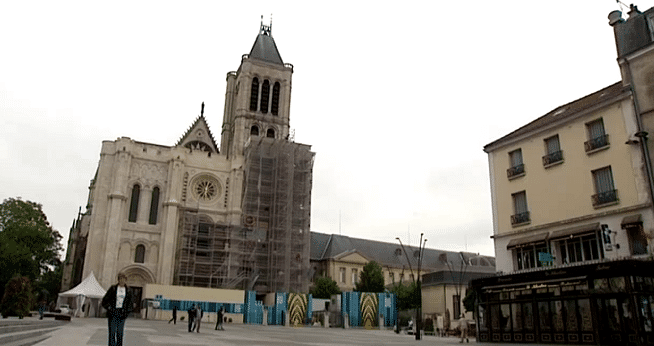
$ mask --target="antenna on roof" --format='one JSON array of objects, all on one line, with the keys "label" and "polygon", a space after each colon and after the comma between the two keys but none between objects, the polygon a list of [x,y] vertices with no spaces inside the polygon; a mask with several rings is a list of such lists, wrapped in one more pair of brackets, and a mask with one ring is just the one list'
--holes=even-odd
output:
[{"label": "antenna on roof", "polygon": [[269,27],[269,33],[272,37],[272,14],[271,12]]},{"label": "antenna on roof", "polygon": [[264,35],[271,36],[271,31],[272,17],[272,13],[271,15],[271,20],[270,25],[267,26],[263,24],[263,15],[261,15],[261,21],[260,34]]},{"label": "antenna on roof", "polygon": [[204,102],[202,102],[201,109],[201,116],[203,116],[204,110]]},{"label": "antenna on roof", "polygon": [[621,10],[624,11],[624,7],[630,7],[626,5],[626,4],[619,0],[616,0],[616,3],[618,3],[620,7]]}]

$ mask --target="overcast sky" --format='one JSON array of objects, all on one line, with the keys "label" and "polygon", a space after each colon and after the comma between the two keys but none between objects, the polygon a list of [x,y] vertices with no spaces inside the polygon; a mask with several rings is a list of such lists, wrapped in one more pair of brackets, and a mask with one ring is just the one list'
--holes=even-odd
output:
[{"label": "overcast sky", "polygon": [[[430,248],[494,255],[488,160],[482,147],[559,106],[620,81],[612,28],[608,24],[607,14],[621,7],[613,0],[539,1],[479,1],[455,2],[419,1],[384,2],[362,1],[299,2],[246,1],[227,4],[215,1],[169,2],[154,1],[72,2],[0,1],[0,201],[13,196],[41,203],[49,220],[67,242],[69,230],[80,206],[86,206],[89,183],[96,171],[102,141],[127,136],[135,140],[173,146],[200,113],[201,102],[205,102],[205,115],[218,142],[222,123],[226,73],[238,69],[242,54],[249,53],[258,32],[263,14],[266,26],[272,13],[272,33],[283,60],[294,65],[291,123],[296,142],[309,144],[316,153],[312,198],[312,231],[392,242],[399,236],[405,244],[417,245],[422,231]],[[636,2],[642,11],[654,6],[654,0]]]}]

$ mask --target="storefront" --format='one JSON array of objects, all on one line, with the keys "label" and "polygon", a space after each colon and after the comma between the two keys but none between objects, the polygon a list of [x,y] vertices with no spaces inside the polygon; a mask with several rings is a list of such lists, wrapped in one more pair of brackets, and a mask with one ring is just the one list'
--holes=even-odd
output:
[{"label": "storefront", "polygon": [[479,279],[471,281],[472,288],[479,292],[477,310],[478,342],[490,342],[541,343],[607,345],[654,345],[654,334],[652,327],[654,304],[654,261],[630,259],[548,269],[541,268],[530,272]]}]

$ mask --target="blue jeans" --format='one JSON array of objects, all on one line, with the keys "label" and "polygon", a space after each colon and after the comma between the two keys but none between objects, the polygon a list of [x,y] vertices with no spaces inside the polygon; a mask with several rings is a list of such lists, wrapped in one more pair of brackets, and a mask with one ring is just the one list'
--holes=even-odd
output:
[{"label": "blue jeans", "polygon": [[108,318],[109,337],[109,341],[108,346],[122,346],[123,342],[124,327],[125,323],[125,319],[120,318],[119,314],[114,314]]}]

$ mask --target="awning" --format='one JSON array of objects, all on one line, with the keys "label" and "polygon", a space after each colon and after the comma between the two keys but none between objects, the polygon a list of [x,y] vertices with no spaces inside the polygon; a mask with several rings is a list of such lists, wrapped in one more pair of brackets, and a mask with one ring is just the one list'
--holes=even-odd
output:
[{"label": "awning", "polygon": [[551,239],[561,238],[569,236],[581,235],[587,233],[598,230],[600,222],[579,226],[567,229],[560,230],[553,232],[550,238]]},{"label": "awning", "polygon": [[624,228],[635,225],[640,224],[642,224],[641,214],[634,214],[636,215],[632,215],[624,217],[621,223],[621,227]]},{"label": "awning", "polygon": [[542,233],[526,237],[519,238],[513,239],[508,243],[507,248],[508,249],[515,247],[521,246],[525,246],[537,243],[543,242],[547,239],[549,232],[544,232],[546,233]]}]

